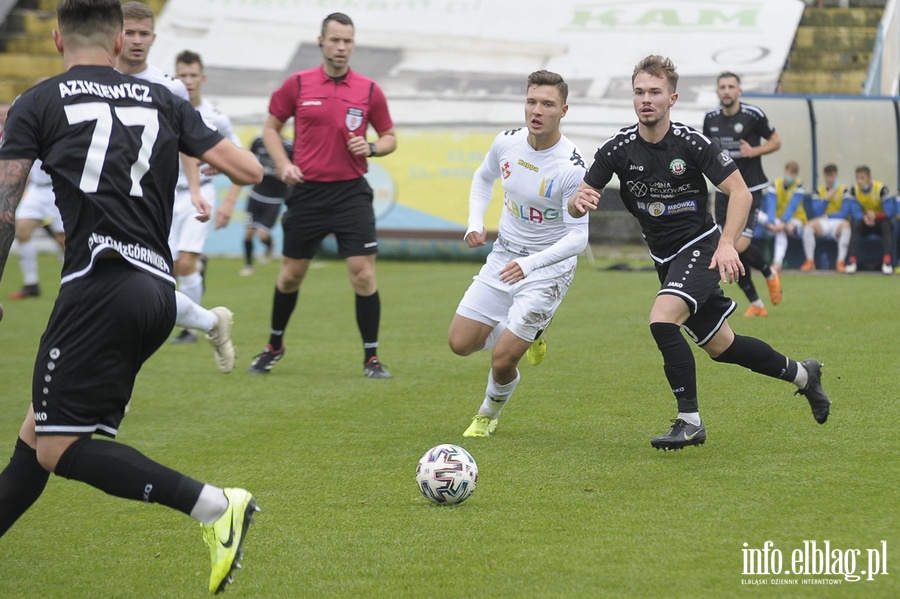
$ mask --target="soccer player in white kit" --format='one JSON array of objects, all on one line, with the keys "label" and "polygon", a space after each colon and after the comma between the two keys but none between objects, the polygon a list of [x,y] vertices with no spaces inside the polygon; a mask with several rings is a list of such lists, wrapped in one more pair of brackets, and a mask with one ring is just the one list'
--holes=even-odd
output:
[{"label": "soccer player in white kit", "polygon": [[57,243],[64,248],[65,236],[61,215],[56,205],[50,177],[42,168],[41,160],[35,160],[29,173],[29,181],[23,197],[16,210],[16,239],[18,243],[18,254],[23,277],[23,286],[21,290],[10,295],[10,299],[22,299],[40,296],[37,243],[32,239],[33,232],[40,227],[47,225]]},{"label": "soccer player in white kit", "polygon": [[[199,268],[201,255],[213,223],[210,219],[199,220],[192,199],[192,192],[185,169],[181,170],[176,187],[173,221],[169,241],[175,262],[175,271],[181,291],[195,303],[200,304],[204,287],[202,276]],[[200,54],[186,50],[176,56],[176,77],[186,88],[190,102],[208,125],[237,146],[241,146],[230,119],[209,101],[203,98],[201,88],[206,78]],[[215,203],[216,191],[212,175],[201,169],[199,173],[199,192],[205,202],[211,206]],[[196,342],[196,336],[186,328],[171,341]]]},{"label": "soccer player in white kit", "polygon": [[[149,52],[155,39],[155,16],[150,8],[140,2],[127,2],[122,5],[125,29],[123,48],[117,59],[116,70],[140,79],[166,86],[173,95],[190,102],[188,91],[182,82],[167,75],[157,68],[147,63]],[[216,307],[209,310],[198,304],[202,290],[202,280],[196,290],[192,290],[189,282],[186,289],[182,277],[177,276],[181,290],[176,291],[177,311],[176,326],[205,332],[207,338],[214,349],[217,366],[224,373],[229,373],[234,369],[235,351],[230,336],[233,319],[233,313],[226,307]],[[182,155],[179,181],[188,176],[191,180],[190,187],[199,191],[190,197],[195,210],[193,219],[208,221],[211,215],[211,204],[200,195],[199,172],[196,160]],[[176,197],[176,207],[173,216],[173,231],[178,210]],[[187,292],[198,291],[196,300]]]},{"label": "soccer player in white kit", "polygon": [[541,336],[561,303],[574,277],[577,255],[587,247],[588,223],[571,217],[566,210],[567,201],[576,194],[585,174],[585,166],[580,150],[559,131],[560,122],[567,112],[568,86],[560,75],[542,69],[528,76],[525,109],[526,127],[504,132],[497,136],[483,162],[474,175],[469,202],[468,228],[465,235],[467,246],[474,248],[486,245],[484,216],[490,201],[494,182],[499,178],[504,191],[504,207],[500,220],[498,237],[482,268],[460,302],[448,333],[449,346],[454,353],[464,356],[491,348],[492,356],[485,397],[477,414],[463,437],[486,437],[494,433],[501,410],[510,398],[520,379],[517,363],[529,351],[529,361],[536,365],[543,357],[546,347]]}]

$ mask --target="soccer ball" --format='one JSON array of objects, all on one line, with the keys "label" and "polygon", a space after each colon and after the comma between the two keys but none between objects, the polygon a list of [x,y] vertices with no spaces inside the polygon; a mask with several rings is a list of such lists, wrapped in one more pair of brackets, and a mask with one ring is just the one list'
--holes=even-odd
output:
[{"label": "soccer ball", "polygon": [[416,472],[417,484],[423,496],[435,504],[448,505],[461,503],[471,496],[477,486],[478,472],[476,463],[472,456],[463,448],[452,444],[441,444],[428,450],[419,461]]}]

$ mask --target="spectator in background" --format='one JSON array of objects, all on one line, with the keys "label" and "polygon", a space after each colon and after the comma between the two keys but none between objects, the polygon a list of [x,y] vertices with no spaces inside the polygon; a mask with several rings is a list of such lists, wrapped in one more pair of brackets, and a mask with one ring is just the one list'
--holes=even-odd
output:
[{"label": "spectator in background", "polygon": [[788,239],[800,235],[807,220],[806,212],[803,204],[806,193],[799,177],[799,164],[792,160],[786,163],[784,176],[775,180],[769,187],[765,199],[765,211],[769,218],[767,227],[774,235],[774,251],[772,268],[780,273],[788,246]]},{"label": "spectator in background", "polygon": [[883,274],[888,275],[893,274],[893,247],[894,242],[892,222],[896,214],[896,202],[883,182],[872,179],[870,167],[865,165],[855,168],[856,183],[850,192],[852,200],[850,206],[852,217],[852,231],[849,246],[849,254],[846,272],[851,275],[858,270],[858,254],[861,238],[873,234],[881,236],[883,253],[881,269]]},{"label": "spectator in background", "polygon": [[[277,176],[274,162],[268,153],[261,137],[257,137],[252,143],[250,149],[264,168],[264,177],[262,182],[252,187],[247,199],[244,245],[245,265],[239,273],[243,276],[253,275],[253,264],[254,238],[257,236],[266,249],[264,255],[259,258],[259,264],[268,263],[273,253],[273,245],[272,230],[279,216],[288,188]],[[232,186],[226,198],[216,211],[216,230],[228,226],[241,186]],[[293,152],[293,141],[282,138],[282,142],[286,155],[291,158]]]},{"label": "spectator in background", "polygon": [[[735,245],[744,266],[737,282],[751,304],[743,315],[751,317],[767,315],[767,311],[751,279],[751,267],[760,271],[765,276],[772,304],[778,305],[782,298],[782,288],[779,274],[767,264],[761,250],[751,243],[768,180],[763,172],[761,156],[777,151],[781,146],[780,138],[761,108],[739,101],[742,93],[739,76],[731,72],[722,72],[717,79],[717,92],[720,102],[720,107],[707,113],[704,119],[703,134],[717,142],[722,149],[727,151],[736,164],[752,195],[752,205],[742,234]],[[728,196],[717,189],[715,196],[715,219],[720,229],[725,227],[728,204]]]},{"label": "spectator in background", "polygon": [[850,215],[850,202],[846,186],[838,180],[838,167],[834,164],[827,164],[823,170],[823,184],[817,187],[811,201],[813,214],[819,215],[809,221],[803,231],[803,242],[805,261],[800,270],[808,273],[816,268],[815,257],[816,239],[831,238],[837,240],[838,246],[836,265],[837,271],[843,273],[846,269],[846,261],[851,236]]}]

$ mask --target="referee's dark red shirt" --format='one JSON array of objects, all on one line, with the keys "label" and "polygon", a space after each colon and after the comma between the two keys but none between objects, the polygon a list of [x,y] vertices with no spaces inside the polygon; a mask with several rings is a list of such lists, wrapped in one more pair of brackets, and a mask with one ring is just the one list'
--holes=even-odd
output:
[{"label": "referee's dark red shirt", "polygon": [[370,124],[380,134],[393,128],[385,96],[379,86],[372,80],[351,70],[343,79],[337,81],[326,74],[321,66],[314,69],[293,73],[272,95],[268,111],[282,123],[293,117],[295,132],[293,162],[301,169],[305,180],[320,182],[346,181],[362,177],[367,171],[367,157],[352,155],[346,147],[350,133],[364,137]]}]

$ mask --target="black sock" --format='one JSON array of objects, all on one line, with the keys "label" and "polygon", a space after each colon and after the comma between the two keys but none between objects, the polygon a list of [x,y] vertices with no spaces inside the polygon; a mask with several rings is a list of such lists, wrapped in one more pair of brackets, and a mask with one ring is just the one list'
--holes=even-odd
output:
[{"label": "black sock", "polygon": [[757,373],[791,382],[795,379],[798,371],[798,366],[797,362],[776,351],[764,341],[748,336],[735,335],[733,343],[721,354],[713,359],[718,362],[736,364],[749,369]]},{"label": "black sock", "polygon": [[738,278],[738,285],[751,303],[760,299],[753,282],[751,278],[751,269],[745,262],[744,264],[745,273]]},{"label": "black sock", "polygon": [[650,330],[664,359],[664,371],[678,405],[678,412],[698,412],[698,407],[695,360],[689,344],[682,334],[679,325],[672,323],[650,323]]},{"label": "black sock", "polygon": [[244,238],[244,251],[245,261],[246,265],[252,267],[253,263],[253,255],[254,243],[252,238]]},{"label": "black sock", "polygon": [[59,459],[55,472],[58,476],[86,483],[110,495],[122,498],[161,504],[189,515],[197,503],[203,484],[148,458],[134,448],[115,442],[83,438],[72,444]]},{"label": "black sock", "polygon": [[369,296],[364,296],[356,295],[356,317],[359,330],[363,341],[364,349],[364,362],[377,355],[378,341],[378,335],[380,319],[380,297],[377,291]]},{"label": "black sock", "polygon": [[748,266],[761,272],[767,279],[773,275],[770,266],[766,261],[760,249],[751,243],[744,251],[740,253],[740,257],[749,275],[749,271]]},{"label": "black sock", "polygon": [[14,451],[7,466],[0,474],[0,538],[12,526],[21,515],[25,513],[41,495],[51,474],[38,463],[36,452],[20,438],[16,442]]},{"label": "black sock", "polygon": [[283,339],[286,327],[298,301],[299,291],[288,293],[281,292],[276,286],[274,297],[271,324],[270,338],[269,343],[275,351],[280,350],[283,344]]}]

